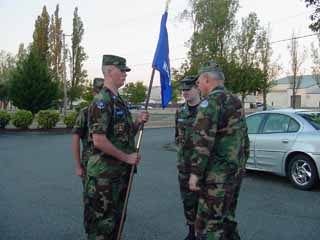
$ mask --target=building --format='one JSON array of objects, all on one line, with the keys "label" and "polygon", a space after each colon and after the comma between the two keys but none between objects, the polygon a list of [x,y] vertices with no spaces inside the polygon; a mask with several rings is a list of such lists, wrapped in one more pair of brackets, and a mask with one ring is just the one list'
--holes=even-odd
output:
[{"label": "building", "polygon": [[[301,77],[299,89],[297,89],[296,98],[296,108],[320,108],[320,86],[319,88],[320,83],[317,84],[317,82],[312,75],[305,75]],[[274,84],[267,96],[267,105],[277,108],[285,108],[292,107],[292,78],[289,76],[273,81]]]}]

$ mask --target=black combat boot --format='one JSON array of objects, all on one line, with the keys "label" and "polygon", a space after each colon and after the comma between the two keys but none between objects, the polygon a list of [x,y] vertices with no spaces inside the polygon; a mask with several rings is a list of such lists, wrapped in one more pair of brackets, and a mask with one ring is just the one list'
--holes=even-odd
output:
[{"label": "black combat boot", "polygon": [[189,231],[188,236],[183,240],[196,240],[195,232],[194,225],[188,225],[189,227]]}]

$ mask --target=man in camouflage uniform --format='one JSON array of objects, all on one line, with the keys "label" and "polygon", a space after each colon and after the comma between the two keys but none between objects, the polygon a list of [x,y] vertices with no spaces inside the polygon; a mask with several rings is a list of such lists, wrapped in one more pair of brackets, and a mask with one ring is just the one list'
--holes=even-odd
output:
[{"label": "man in camouflage uniform", "polygon": [[87,176],[88,178],[86,186],[90,206],[85,216],[88,223],[88,239],[93,240],[115,240],[117,235],[129,179],[131,166],[138,164],[140,157],[136,152],[134,137],[138,130],[141,123],[148,121],[149,116],[147,112],[141,112],[134,123],[125,101],[118,95],[118,89],[123,86],[128,72],[131,69],[126,66],[126,60],[121,57],[113,55],[103,55],[102,69],[104,76],[104,87],[94,99],[89,108],[88,119],[89,132],[92,137],[92,154],[90,155],[87,167]]},{"label": "man in camouflage uniform", "polygon": [[199,200],[197,216],[195,227],[196,227],[197,239],[216,240],[236,240],[240,239],[235,218],[235,213],[241,182],[244,174],[246,161],[249,155],[249,144],[247,132],[247,128],[242,104],[240,100],[225,89],[223,85],[224,75],[215,63],[210,62],[200,70],[200,75],[197,81],[198,86],[205,99],[200,103],[196,120],[194,126],[193,141],[194,145],[194,151],[192,155],[192,161],[191,174],[189,182],[190,189],[194,191],[199,191]]},{"label": "man in camouflage uniform", "polygon": [[191,170],[192,139],[193,124],[195,120],[197,113],[197,109],[200,102],[200,94],[198,89],[196,85],[196,79],[192,76],[188,76],[181,81],[180,86],[184,98],[186,102],[180,106],[176,112],[175,121],[175,137],[176,143],[178,147],[178,161],[177,165],[178,169],[178,176],[180,187],[181,198],[183,203],[184,211],[186,222],[189,227],[189,231],[188,235],[184,240],[196,240],[195,235],[194,224],[196,217],[198,201],[198,193],[189,190],[189,181]]},{"label": "man in camouflage uniform", "polygon": [[[83,188],[83,194],[84,212],[87,212],[88,202],[87,195],[85,189],[85,179],[86,169],[90,151],[90,147],[88,141],[88,120],[87,122],[88,116],[88,107],[84,107],[86,108],[81,109],[77,118],[74,126],[72,132],[72,145],[73,153],[76,164],[76,175],[82,178]],[[94,96],[99,93],[102,88],[104,84],[104,78],[95,78],[93,82],[93,94]],[[80,158],[80,139],[82,146],[82,153]],[[87,224],[84,220],[85,229],[87,229]]]}]

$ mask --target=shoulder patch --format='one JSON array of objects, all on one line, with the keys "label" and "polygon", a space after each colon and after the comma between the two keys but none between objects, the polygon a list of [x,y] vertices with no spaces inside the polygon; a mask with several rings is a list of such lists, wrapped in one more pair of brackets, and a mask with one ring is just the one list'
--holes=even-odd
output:
[{"label": "shoulder patch", "polygon": [[97,103],[97,107],[100,109],[104,109],[105,108],[105,104],[103,100],[101,100]]},{"label": "shoulder patch", "polygon": [[200,107],[204,108],[208,107],[208,101],[207,100],[203,100],[200,104]]}]

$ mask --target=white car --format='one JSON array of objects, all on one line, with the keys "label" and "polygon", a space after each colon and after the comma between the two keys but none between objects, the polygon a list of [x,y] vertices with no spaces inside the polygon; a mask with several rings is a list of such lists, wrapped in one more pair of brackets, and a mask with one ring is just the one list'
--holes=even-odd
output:
[{"label": "white car", "polygon": [[305,190],[311,189],[319,182],[320,164],[320,112],[316,112],[299,109],[284,109],[280,110],[263,111],[251,114],[247,117],[247,121],[250,144],[250,155],[246,167],[248,169],[266,171],[289,177],[294,186],[300,189]]}]

